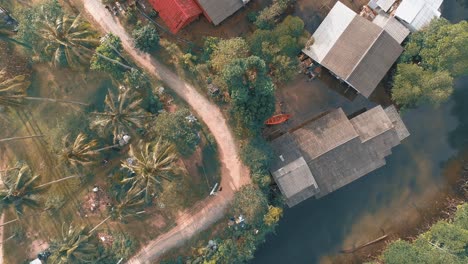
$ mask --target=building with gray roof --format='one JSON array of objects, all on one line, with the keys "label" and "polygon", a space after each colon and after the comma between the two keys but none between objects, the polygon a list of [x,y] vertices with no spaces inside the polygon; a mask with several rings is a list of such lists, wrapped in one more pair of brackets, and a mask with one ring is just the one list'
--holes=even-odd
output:
[{"label": "building with gray roof", "polygon": [[218,25],[227,18],[232,15],[238,10],[243,7],[245,3],[250,1],[236,0],[197,0],[198,4],[203,10],[205,17],[211,21],[214,25]]},{"label": "building with gray roof", "polygon": [[303,49],[303,53],[331,71],[336,77],[342,80],[364,96],[369,97],[394,63],[398,58],[403,50],[400,44],[400,40],[397,41],[389,32],[382,27],[360,16],[340,2],[338,1],[312,36],[313,40],[312,44],[307,46]]},{"label": "building with gray roof", "polygon": [[313,196],[320,198],[356,180],[374,170],[385,165],[385,157],[391,154],[391,149],[399,144],[404,138],[408,137],[409,133],[395,108],[391,106],[383,109],[380,105],[349,119],[341,108],[329,112],[315,120],[306,123],[282,135],[271,142],[274,153],[274,160],[270,169],[272,175],[286,199],[286,203],[291,207]]}]

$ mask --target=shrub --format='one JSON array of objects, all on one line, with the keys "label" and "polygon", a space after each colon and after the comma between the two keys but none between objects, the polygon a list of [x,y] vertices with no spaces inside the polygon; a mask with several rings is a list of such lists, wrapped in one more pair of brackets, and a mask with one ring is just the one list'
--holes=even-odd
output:
[{"label": "shrub", "polygon": [[159,48],[159,38],[160,40],[157,30],[151,25],[147,25],[135,30],[131,33],[134,39],[135,47],[144,52],[150,52],[155,50]]}]

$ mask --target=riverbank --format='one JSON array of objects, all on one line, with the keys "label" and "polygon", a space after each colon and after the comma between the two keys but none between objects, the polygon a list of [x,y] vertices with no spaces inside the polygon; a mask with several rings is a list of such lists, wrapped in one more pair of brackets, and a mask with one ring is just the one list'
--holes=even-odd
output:
[{"label": "riverbank", "polygon": [[[461,138],[466,135],[465,122],[460,117],[468,115],[468,111],[461,101],[467,96],[459,93],[447,103],[439,108],[424,107],[407,111],[402,118],[412,134],[401,146],[397,147],[387,161],[386,166],[337,192],[320,200],[310,200],[294,208],[285,210],[285,214],[275,235],[269,236],[265,245],[261,247],[252,263],[292,262],[297,263],[328,263],[341,257],[339,254],[342,249],[349,249],[369,242],[385,234],[389,234],[394,239],[398,234],[411,236],[418,233],[420,228],[440,217],[441,208],[446,200],[447,195],[453,195],[453,183],[458,176],[457,171],[460,167],[460,162],[455,166],[454,160],[461,161],[463,157],[457,155],[461,140],[454,142],[454,139]],[[444,16],[455,22],[462,18],[466,18],[467,10],[459,7],[454,0],[445,0],[444,5]],[[384,243],[378,243],[360,256],[349,255],[340,260],[350,263],[362,263],[362,257],[366,257],[379,247],[383,248]],[[461,90],[468,85],[467,77],[457,81],[456,89]],[[459,15],[455,17],[447,17],[449,8]],[[303,18],[307,20],[316,16],[306,12]],[[302,6],[312,2],[298,0],[297,5]],[[460,15],[460,10],[465,10],[464,15]]]}]

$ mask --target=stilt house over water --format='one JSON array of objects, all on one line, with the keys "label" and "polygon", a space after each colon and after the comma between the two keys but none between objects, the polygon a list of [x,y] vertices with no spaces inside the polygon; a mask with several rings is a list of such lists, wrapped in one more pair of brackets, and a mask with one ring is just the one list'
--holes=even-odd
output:
[{"label": "stilt house over water", "polygon": [[286,203],[291,207],[313,196],[320,198],[352,182],[386,164],[385,157],[390,155],[392,148],[400,144],[401,141],[410,135],[394,106],[383,109],[380,105],[349,119],[340,107],[313,121],[309,122],[273,140],[272,145],[274,153],[274,160],[270,169],[272,175],[286,199]]},{"label": "stilt house over water", "polygon": [[410,32],[396,21],[385,21],[380,24],[374,23],[367,19],[357,14],[342,3],[338,1],[315,32],[303,51],[307,56],[326,68],[339,79],[345,82],[359,93],[368,98],[372,93],[391,67],[396,61],[404,49],[400,44]]}]

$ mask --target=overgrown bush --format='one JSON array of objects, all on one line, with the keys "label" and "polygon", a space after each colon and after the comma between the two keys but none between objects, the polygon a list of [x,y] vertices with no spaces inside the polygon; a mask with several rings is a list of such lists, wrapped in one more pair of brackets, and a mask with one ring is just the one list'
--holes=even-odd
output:
[{"label": "overgrown bush", "polygon": [[181,109],[174,113],[164,112],[158,116],[152,130],[156,137],[160,137],[174,144],[179,154],[186,157],[192,155],[200,141],[199,133],[201,128],[200,123],[195,119],[191,119],[193,116],[188,109]]},{"label": "overgrown bush", "polygon": [[134,39],[135,47],[144,52],[150,52],[158,49],[160,45],[159,44],[159,39],[160,41],[159,35],[157,31],[153,26],[148,24],[148,25],[142,27],[138,29],[135,29],[132,33],[132,35]]},{"label": "overgrown bush", "polygon": [[258,15],[256,19],[255,24],[258,28],[263,29],[268,29],[272,28],[277,21],[279,17],[283,14],[291,3],[295,2],[295,0],[273,0],[273,3],[269,6],[263,9]]}]

